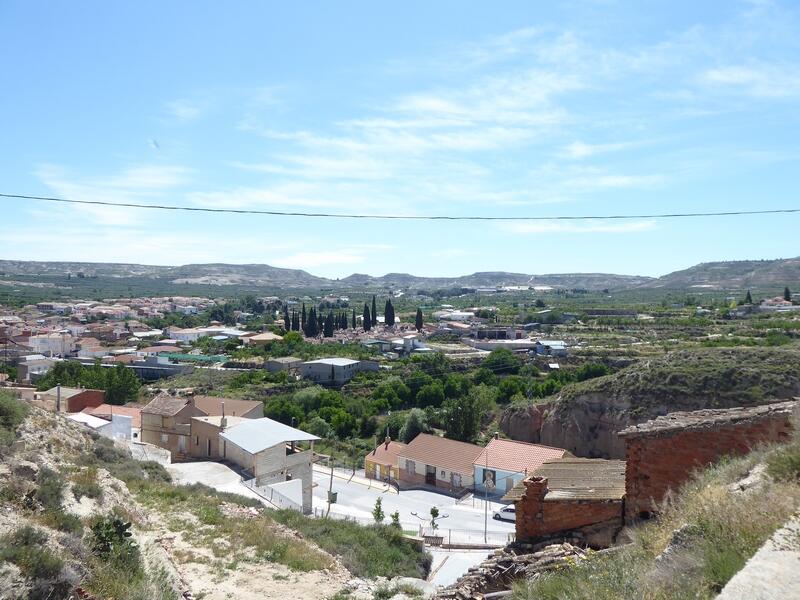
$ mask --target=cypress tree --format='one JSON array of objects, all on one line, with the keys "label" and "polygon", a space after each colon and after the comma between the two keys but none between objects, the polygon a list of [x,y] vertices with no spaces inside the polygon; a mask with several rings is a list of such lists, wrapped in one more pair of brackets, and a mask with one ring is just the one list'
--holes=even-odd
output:
[{"label": "cypress tree", "polygon": [[748,290],[746,295],[744,303],[750,305],[748,304],[752,304],[752,298],[750,290]]},{"label": "cypress tree", "polygon": [[423,327],[423,314],[420,308],[418,308],[416,314],[415,324],[417,331],[421,331]]},{"label": "cypress tree", "polygon": [[372,299],[371,318],[371,325],[373,326],[377,324],[377,314],[376,301],[376,297],[374,294]]},{"label": "cypress tree", "polygon": [[356,313],[355,309],[353,307],[352,312],[352,320],[351,325],[352,329],[356,329],[357,326]]},{"label": "cypress tree", "polygon": [[325,322],[325,318],[321,313],[317,313],[317,322],[318,320],[317,329],[317,333],[318,335],[322,333],[323,333],[324,329]]},{"label": "cypress tree", "polygon": [[286,305],[284,309],[284,328],[286,332],[290,331],[291,327],[291,322],[289,314],[288,305]]},{"label": "cypress tree", "polygon": [[372,325],[372,320],[369,307],[365,302],[363,313],[363,327],[365,332],[370,330]]},{"label": "cypress tree", "polygon": [[791,292],[787,285],[784,290],[784,300],[789,301],[791,301]]},{"label": "cypress tree", "polygon": [[325,337],[329,337],[327,338],[333,337],[334,327],[334,317],[332,312],[329,312],[325,320],[323,333]]},{"label": "cypress tree", "polygon": [[306,337],[316,337],[318,333],[316,311],[314,307],[311,307],[307,318],[306,331]]},{"label": "cypress tree", "polygon": [[395,311],[391,300],[387,300],[385,307],[385,322],[387,326],[394,326],[395,322]]},{"label": "cypress tree", "polygon": [[305,304],[303,302],[302,306],[301,317],[301,327],[304,332],[305,332],[306,327],[306,323],[307,317]]},{"label": "cypress tree", "polygon": [[299,331],[300,329],[300,322],[298,313],[294,310],[292,313],[292,330],[295,331]]},{"label": "cypress tree", "polygon": [[348,316],[345,310],[340,315],[340,327],[343,331],[344,330],[348,329]]}]

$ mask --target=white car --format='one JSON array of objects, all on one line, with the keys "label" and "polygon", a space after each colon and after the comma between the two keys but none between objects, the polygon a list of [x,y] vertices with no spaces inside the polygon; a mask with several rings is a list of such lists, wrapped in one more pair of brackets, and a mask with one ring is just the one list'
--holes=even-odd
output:
[{"label": "white car", "polygon": [[500,520],[504,521],[515,522],[515,505],[511,504],[504,507],[499,510],[494,512],[493,517],[496,520]]}]

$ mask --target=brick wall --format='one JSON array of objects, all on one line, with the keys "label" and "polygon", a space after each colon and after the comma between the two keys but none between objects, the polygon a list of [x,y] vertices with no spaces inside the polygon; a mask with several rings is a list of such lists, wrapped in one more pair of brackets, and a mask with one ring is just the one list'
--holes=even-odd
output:
[{"label": "brick wall", "polygon": [[85,390],[75,395],[74,395],[67,399],[67,412],[72,413],[79,412],[88,407],[93,408],[99,406],[105,402],[105,391],[101,390]]},{"label": "brick wall", "polygon": [[[670,490],[676,490],[692,476],[693,471],[718,461],[722,456],[746,454],[761,443],[788,441],[794,428],[792,415],[797,403],[789,402],[759,407],[689,413],[675,413],[620,432],[626,443],[626,491],[625,514],[627,522],[652,515]],[[681,425],[685,417],[685,426]]]},{"label": "brick wall", "polygon": [[516,504],[516,540],[521,541],[528,541],[547,537],[560,532],[570,532],[602,523],[618,530],[622,525],[622,500],[571,500],[563,499],[545,500],[548,489],[547,478],[534,476],[527,479],[523,483],[526,489],[525,494]]}]

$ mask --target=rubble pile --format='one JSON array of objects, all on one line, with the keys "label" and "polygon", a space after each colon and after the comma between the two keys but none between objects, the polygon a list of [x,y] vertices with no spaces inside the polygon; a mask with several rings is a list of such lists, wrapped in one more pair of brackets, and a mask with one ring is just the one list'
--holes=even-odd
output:
[{"label": "rubble pile", "polygon": [[439,591],[435,598],[442,600],[468,600],[482,597],[483,594],[510,589],[514,582],[523,579],[528,579],[539,573],[551,570],[572,561],[583,559],[588,554],[586,550],[565,542],[546,546],[521,543],[515,543],[498,550],[477,566],[470,568],[466,574],[453,584]]}]

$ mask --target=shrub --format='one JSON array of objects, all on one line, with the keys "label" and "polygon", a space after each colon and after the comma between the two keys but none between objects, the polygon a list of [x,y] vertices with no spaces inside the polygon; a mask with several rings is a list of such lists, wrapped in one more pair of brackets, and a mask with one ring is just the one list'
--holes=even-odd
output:
[{"label": "shrub", "polygon": [[774,479],[781,481],[797,481],[800,477],[800,439],[777,449],[768,456],[766,461],[768,474]]},{"label": "shrub", "polygon": [[130,574],[137,574],[141,569],[141,559],[138,547],[132,540],[131,523],[127,522],[116,516],[109,516],[95,522],[91,528],[91,537],[90,544],[93,554],[103,561],[112,563],[118,568]]},{"label": "shrub", "polygon": [[324,550],[339,557],[344,566],[357,577],[386,577],[405,576],[425,578],[430,568],[431,556],[422,550],[413,542],[403,537],[403,531],[390,525],[377,525],[363,526],[352,522],[327,519],[313,519],[291,510],[280,510],[269,513],[276,520],[299,532],[316,543]]},{"label": "shrub", "polygon": [[45,525],[63,532],[72,533],[80,535],[83,531],[83,525],[80,519],[76,516],[66,512],[61,509],[56,510],[49,510],[42,516],[41,521]]},{"label": "shrub", "polygon": [[63,496],[63,491],[65,484],[64,478],[58,473],[46,467],[40,469],[37,478],[37,488],[34,495],[35,500],[47,511],[60,511],[62,506]]},{"label": "shrub", "polygon": [[12,444],[16,436],[16,430],[24,420],[28,413],[28,406],[25,404],[5,393],[0,392],[0,452]]},{"label": "shrub", "polygon": [[33,579],[51,579],[56,577],[60,572],[63,566],[63,561],[46,548],[47,537],[45,533],[28,525],[16,529],[13,533],[0,538],[0,560],[11,562],[17,565],[24,575]]},{"label": "shrub", "polygon": [[89,466],[84,470],[74,476],[73,479],[72,491],[75,498],[77,500],[84,496],[94,499],[100,499],[102,496],[102,489],[97,482],[97,468],[93,466]]}]

